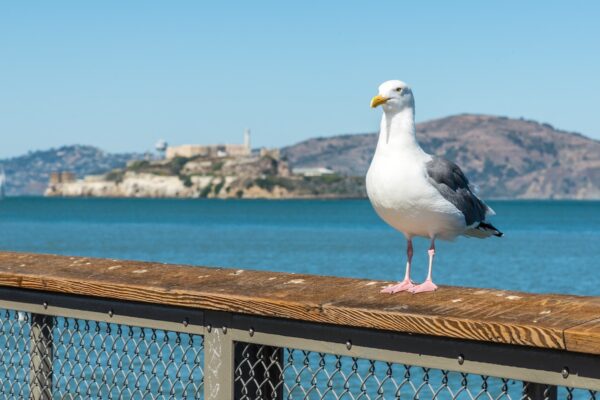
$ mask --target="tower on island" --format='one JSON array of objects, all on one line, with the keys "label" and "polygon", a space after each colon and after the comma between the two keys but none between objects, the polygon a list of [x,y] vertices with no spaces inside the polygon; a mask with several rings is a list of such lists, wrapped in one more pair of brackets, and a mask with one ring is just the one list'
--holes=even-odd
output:
[{"label": "tower on island", "polygon": [[244,131],[244,145],[246,148],[248,152],[248,155],[251,151],[251,132],[249,128],[246,128]]},{"label": "tower on island", "polygon": [[155,147],[156,150],[161,159],[165,157],[165,154],[168,147],[168,143],[163,139],[161,139],[156,142]]}]

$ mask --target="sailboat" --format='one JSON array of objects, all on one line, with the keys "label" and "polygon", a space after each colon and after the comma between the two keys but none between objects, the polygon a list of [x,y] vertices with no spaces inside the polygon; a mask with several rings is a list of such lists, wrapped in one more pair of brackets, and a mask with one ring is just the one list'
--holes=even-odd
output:
[{"label": "sailboat", "polygon": [[3,166],[1,164],[0,166],[0,199],[4,198],[5,194],[5,189],[6,177]]}]

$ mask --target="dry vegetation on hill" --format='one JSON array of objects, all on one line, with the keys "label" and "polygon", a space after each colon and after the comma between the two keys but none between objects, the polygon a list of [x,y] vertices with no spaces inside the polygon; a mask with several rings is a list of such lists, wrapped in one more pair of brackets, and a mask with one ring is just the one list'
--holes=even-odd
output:
[{"label": "dry vegetation on hill", "polygon": [[[527,120],[481,115],[458,115],[417,124],[417,137],[426,151],[445,157],[458,163],[485,197],[504,198],[553,198],[600,199],[600,142],[578,134],[556,130],[550,125]],[[343,174],[363,176],[368,168],[377,140],[376,134],[357,134],[311,139],[282,149],[282,153],[294,167],[325,166]]]}]

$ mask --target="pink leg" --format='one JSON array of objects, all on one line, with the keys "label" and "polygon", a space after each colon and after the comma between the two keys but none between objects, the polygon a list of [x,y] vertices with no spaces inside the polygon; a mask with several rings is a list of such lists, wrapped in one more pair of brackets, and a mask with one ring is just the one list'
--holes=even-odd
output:
[{"label": "pink leg", "polygon": [[429,265],[428,274],[426,280],[421,284],[412,287],[409,291],[414,294],[415,293],[428,292],[435,291],[438,287],[433,283],[432,278],[432,269],[433,261],[435,253],[435,238],[432,239],[429,251],[428,249],[429,259]]},{"label": "pink leg", "polygon": [[404,280],[395,285],[391,285],[385,288],[380,292],[384,293],[388,293],[393,294],[402,291],[406,291],[412,288],[414,285],[410,278],[410,272],[413,253],[413,247],[411,239],[407,239],[407,259],[406,270]]}]

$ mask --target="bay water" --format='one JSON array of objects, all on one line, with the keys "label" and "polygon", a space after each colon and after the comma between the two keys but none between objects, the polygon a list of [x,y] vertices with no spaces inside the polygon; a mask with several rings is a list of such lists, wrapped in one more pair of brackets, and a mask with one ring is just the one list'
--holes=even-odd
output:
[{"label": "bay water", "polygon": [[[405,262],[405,242],[404,237],[380,220],[367,200],[291,200],[279,201],[257,200],[129,199],[9,197],[0,202],[0,250],[158,261],[162,262],[354,277],[392,281],[403,277]],[[600,296],[600,201],[491,201],[491,205],[498,214],[491,220],[506,236],[484,239],[460,238],[453,242],[438,241],[433,279],[439,284],[517,290],[544,293],[563,293]],[[427,268],[427,239],[416,239],[413,271],[415,280],[424,280]]]}]

